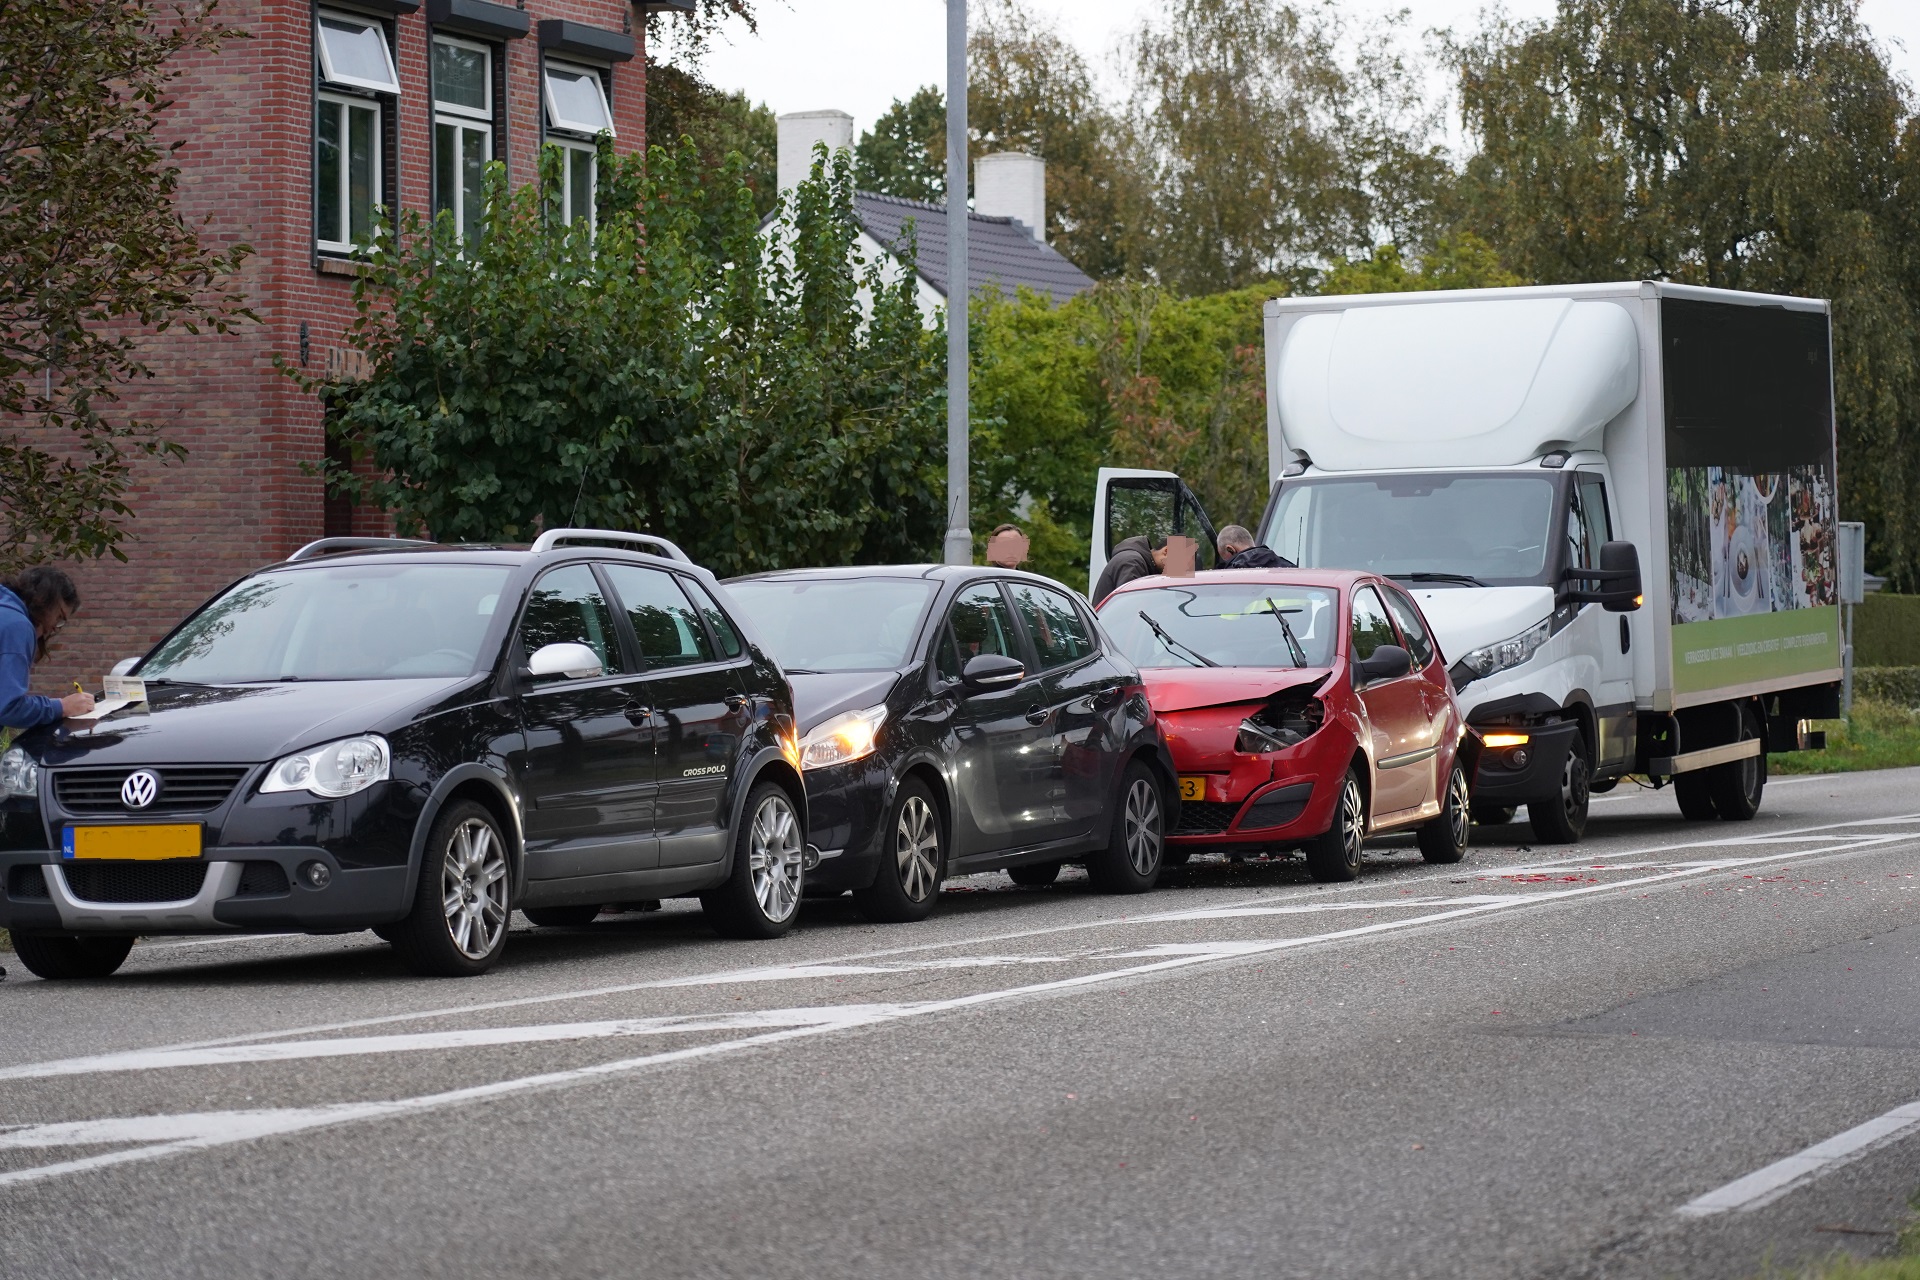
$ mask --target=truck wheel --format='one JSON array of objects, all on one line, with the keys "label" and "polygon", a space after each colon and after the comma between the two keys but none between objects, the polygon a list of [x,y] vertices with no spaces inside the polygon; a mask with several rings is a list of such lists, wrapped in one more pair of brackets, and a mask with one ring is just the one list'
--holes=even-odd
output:
[{"label": "truck wheel", "polygon": [[[1759,810],[1767,774],[1766,757],[1764,753],[1703,771],[1714,811],[1725,821],[1751,821]],[[1760,737],[1751,709],[1743,706],[1740,711],[1741,731],[1740,742]]]},{"label": "truck wheel", "polygon": [[1474,805],[1471,810],[1472,820],[1476,825],[1497,826],[1511,823],[1515,813],[1515,806],[1489,806]]},{"label": "truck wheel", "polygon": [[1441,812],[1418,829],[1417,842],[1425,862],[1439,864],[1456,863],[1464,857],[1469,841],[1469,786],[1464,769],[1456,762],[1450,774]]},{"label": "truck wheel", "polygon": [[1571,844],[1580,841],[1588,817],[1590,768],[1584,736],[1576,733],[1567,755],[1558,795],[1527,803],[1529,818],[1536,840],[1546,844]]},{"label": "truck wheel", "polygon": [[1310,874],[1317,882],[1353,881],[1359,876],[1366,825],[1365,805],[1358,778],[1350,771],[1345,778],[1329,829],[1304,846]]},{"label": "truck wheel", "polygon": [[1701,770],[1675,775],[1673,782],[1673,787],[1680,812],[1685,819],[1693,821],[1703,821],[1715,819],[1718,815],[1705,770]]},{"label": "truck wheel", "polygon": [[21,963],[31,972],[46,980],[104,978],[116,972],[130,952],[134,939],[131,935],[118,936],[107,935],[57,936],[13,935],[12,944]]}]

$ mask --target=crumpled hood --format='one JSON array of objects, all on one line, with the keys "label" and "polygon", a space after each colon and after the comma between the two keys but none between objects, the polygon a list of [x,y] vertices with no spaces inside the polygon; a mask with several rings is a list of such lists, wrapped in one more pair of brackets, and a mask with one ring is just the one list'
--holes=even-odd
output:
[{"label": "crumpled hood", "polygon": [[1220,667],[1216,668],[1148,668],[1141,672],[1150,706],[1159,714],[1226,704],[1261,701],[1278,692],[1302,686],[1316,686],[1327,678],[1330,667],[1294,668]]},{"label": "crumpled hood", "polygon": [[301,682],[214,686],[150,686],[148,704],[118,712],[88,731],[63,726],[39,732],[26,744],[48,765],[78,764],[251,763],[269,761],[299,749],[364,732],[390,733],[443,701],[445,695],[472,681],[473,677],[423,679]]},{"label": "crumpled hood", "polygon": [[793,674],[788,677],[792,688],[799,733],[803,737],[829,718],[846,711],[871,707],[884,702],[901,676],[897,671],[862,671],[845,673]]},{"label": "crumpled hood", "polygon": [[1516,635],[1550,616],[1554,608],[1554,592],[1545,586],[1415,588],[1415,584],[1402,584],[1413,595],[1430,625],[1449,666],[1474,650]]}]

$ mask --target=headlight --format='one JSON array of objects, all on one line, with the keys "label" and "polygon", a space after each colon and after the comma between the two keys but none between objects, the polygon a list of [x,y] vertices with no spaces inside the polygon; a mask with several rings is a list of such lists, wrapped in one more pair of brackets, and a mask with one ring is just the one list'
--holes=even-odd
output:
[{"label": "headlight", "polygon": [[0,757],[0,800],[18,796],[37,797],[38,787],[38,765],[22,748],[16,746],[9,749]]},{"label": "headlight", "polygon": [[1478,678],[1525,663],[1551,636],[1551,617],[1514,636],[1476,650],[1466,655],[1461,660]]},{"label": "headlight", "polygon": [[801,741],[800,752],[802,769],[812,769],[854,761],[872,754],[876,746],[877,734],[888,713],[884,705],[865,710],[848,712],[834,717],[817,727]]},{"label": "headlight", "polygon": [[322,797],[337,798],[356,793],[390,777],[390,755],[387,743],[378,735],[363,735],[338,741],[281,759],[272,766],[261,786],[262,793],[306,791]]}]

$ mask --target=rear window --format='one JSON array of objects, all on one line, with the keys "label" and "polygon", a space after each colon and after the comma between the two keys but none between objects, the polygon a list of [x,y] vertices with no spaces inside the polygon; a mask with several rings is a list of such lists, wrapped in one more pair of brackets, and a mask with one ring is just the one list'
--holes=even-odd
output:
[{"label": "rear window", "polygon": [[933,595],[935,585],[925,579],[886,577],[837,577],[812,579],[773,578],[727,582],[727,595],[787,670],[799,674],[894,669],[907,665],[921,618]]}]

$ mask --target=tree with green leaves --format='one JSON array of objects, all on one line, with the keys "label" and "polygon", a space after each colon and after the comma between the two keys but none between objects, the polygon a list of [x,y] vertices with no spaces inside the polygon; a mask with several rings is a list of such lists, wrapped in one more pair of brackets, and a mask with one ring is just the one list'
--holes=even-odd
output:
[{"label": "tree with green leaves", "polygon": [[943,92],[933,86],[924,86],[904,101],[896,99],[870,130],[861,136],[855,148],[858,182],[861,190],[929,202],[941,202],[945,197],[946,112]]},{"label": "tree with green leaves", "polygon": [[744,162],[743,179],[753,194],[756,211],[763,216],[772,212],[778,198],[777,175],[778,128],[775,114],[766,104],[753,104],[744,92],[726,92],[713,87],[695,68],[663,63],[649,65],[646,85],[648,135],[655,144],[672,147],[683,137],[692,139],[706,168],[719,170],[731,153],[740,153]]},{"label": "tree with green leaves", "polygon": [[250,251],[245,245],[209,246],[178,211],[176,142],[162,140],[163,122],[184,53],[213,50],[239,34],[216,20],[212,1],[185,4],[164,18],[142,0],[95,0],[86,4],[12,4],[0,24],[0,237],[0,570],[36,561],[117,556],[133,513],[125,500],[137,463],[184,456],[157,423],[121,407],[120,392],[150,377],[148,338],[171,330],[224,332],[250,315],[230,278]]},{"label": "tree with green leaves", "polygon": [[[819,162],[764,235],[738,154],[713,172],[691,141],[638,158],[604,155],[598,230],[550,219],[534,186],[509,192],[500,166],[490,169],[479,232],[461,243],[445,218],[430,227],[414,216],[376,242],[356,289],[357,316],[347,340],[366,355],[372,374],[362,382],[302,382],[324,396],[329,434],[348,456],[327,475],[332,488],[394,512],[397,524],[449,541],[529,540],[539,528],[573,524],[647,529],[670,537],[722,575],[781,566],[922,559],[937,548],[945,516],[938,486],[944,393],[943,336],[922,326],[911,281],[856,259],[850,161]],[[542,181],[557,180],[549,154]]]},{"label": "tree with green leaves", "polygon": [[1920,161],[1912,104],[1849,0],[1562,0],[1551,22],[1494,25],[1456,46],[1465,122],[1474,147],[1460,190],[1461,224],[1490,243],[1507,266],[1527,279],[1557,283],[1644,278],[1833,299],[1842,492],[1847,514],[1868,520],[1870,562],[1906,590],[1920,589],[1920,373],[1914,339],[1920,308]]}]

